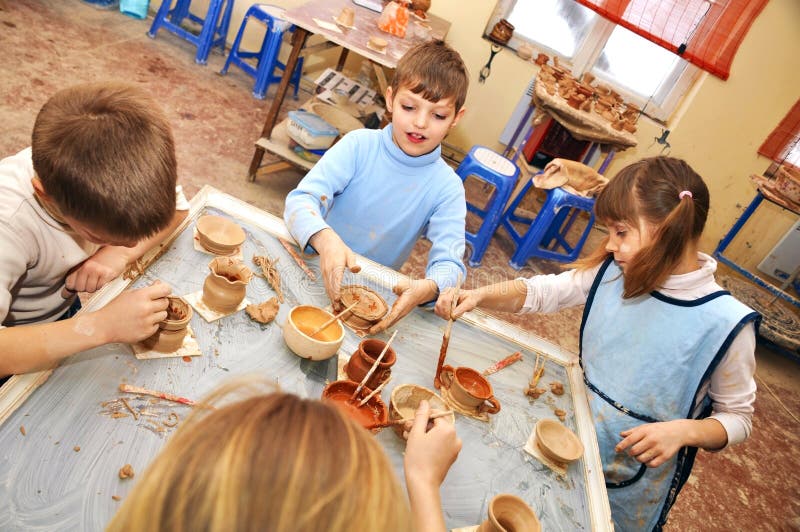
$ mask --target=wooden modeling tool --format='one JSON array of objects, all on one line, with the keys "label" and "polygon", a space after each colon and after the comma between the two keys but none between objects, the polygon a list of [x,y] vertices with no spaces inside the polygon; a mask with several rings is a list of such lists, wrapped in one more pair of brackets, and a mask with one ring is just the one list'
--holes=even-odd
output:
[{"label": "wooden modeling tool", "polygon": [[286,240],[282,238],[278,238],[278,239],[282,245],[291,256],[298,265],[313,282],[317,280],[315,273],[309,269],[305,262],[302,258],[294,248],[292,244]]},{"label": "wooden modeling tool", "polygon": [[395,330],[395,331],[390,338],[386,343],[383,349],[378,357],[370,369],[360,383],[348,401],[349,402],[354,401],[366,383],[372,375],[379,364],[388,350],[389,346],[397,334],[399,330]]},{"label": "wooden modeling tool", "polygon": [[168,393],[151,390],[144,388],[123,383],[121,383],[118,388],[121,392],[151,396],[174,402],[192,406],[196,403],[189,399]]},{"label": "wooden modeling tool", "polygon": [[443,337],[434,380],[434,385],[437,389],[441,388],[441,383],[440,376],[446,355],[447,350],[449,345],[449,341],[454,320],[452,316],[458,302],[462,277],[462,273],[459,273],[452,302],[451,303],[450,313]]},{"label": "wooden modeling tool", "polygon": [[337,320],[341,318],[342,315],[349,311],[357,305],[359,301],[355,301],[348,307],[328,320],[319,327],[309,334],[307,335],[312,338]]},{"label": "wooden modeling tool", "polygon": [[382,383],[377,387],[368,395],[358,403],[357,407],[360,408],[364,406],[369,400],[383,389],[387,383],[391,381],[392,377],[391,376]]},{"label": "wooden modeling tool", "polygon": [[495,373],[522,359],[522,354],[518,351],[514,353],[490,366],[483,371],[483,375],[487,376]]},{"label": "wooden modeling tool", "polygon": [[[369,428],[383,428],[391,426],[403,425],[409,422],[414,422],[415,418],[401,418],[403,419],[391,420],[386,422],[373,425]],[[429,420],[431,420],[453,414],[453,411],[447,410],[449,411],[440,411],[433,413],[429,416]]]},{"label": "wooden modeling tool", "polygon": [[533,375],[525,392],[526,395],[536,398],[545,390],[537,388],[538,383],[544,373],[544,361],[541,360],[541,353],[537,352],[536,359],[535,359]]}]

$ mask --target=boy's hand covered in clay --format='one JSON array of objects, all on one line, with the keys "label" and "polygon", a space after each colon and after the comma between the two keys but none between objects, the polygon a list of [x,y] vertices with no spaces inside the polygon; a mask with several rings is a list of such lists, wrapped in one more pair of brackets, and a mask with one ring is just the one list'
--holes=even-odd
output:
[{"label": "boy's hand covered in clay", "polygon": [[157,331],[159,322],[167,318],[168,301],[166,297],[171,294],[171,286],[157,281],[153,285],[133,290],[126,290],[104,307],[97,311],[99,327],[104,327],[106,342],[134,343],[143,340]]},{"label": "boy's hand covered in clay", "polygon": [[404,317],[420,304],[430,301],[434,298],[438,289],[434,281],[429,279],[413,280],[402,279],[393,287],[393,291],[398,297],[385,317],[368,331],[368,335],[374,335],[385,330]]},{"label": "boy's hand covered in clay", "polygon": [[343,308],[340,301],[340,289],[342,279],[345,269],[357,274],[361,268],[356,262],[356,255],[333,230],[326,228],[313,235],[309,241],[310,245],[320,254],[320,267],[326,292],[332,304],[334,312],[339,312]]}]

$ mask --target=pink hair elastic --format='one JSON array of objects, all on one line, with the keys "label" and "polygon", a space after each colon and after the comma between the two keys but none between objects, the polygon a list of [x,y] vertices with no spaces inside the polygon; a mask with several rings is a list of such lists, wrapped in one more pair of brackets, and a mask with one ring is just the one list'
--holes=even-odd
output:
[{"label": "pink hair elastic", "polygon": [[692,192],[688,190],[684,190],[679,193],[679,198],[681,201],[684,197],[688,196],[689,198],[693,198]]}]

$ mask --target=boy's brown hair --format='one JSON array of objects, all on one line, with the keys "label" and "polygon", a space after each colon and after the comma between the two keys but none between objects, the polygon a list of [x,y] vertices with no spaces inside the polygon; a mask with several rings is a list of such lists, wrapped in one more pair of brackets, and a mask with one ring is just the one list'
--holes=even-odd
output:
[{"label": "boy's brown hair", "polygon": [[174,143],[169,123],[157,104],[148,94],[133,85],[115,82],[76,85],[59,91],[46,102],[36,118],[32,138],[32,156],[34,169],[46,193],[62,213],[90,226],[101,227],[111,235],[132,239],[142,239],[154,234],[168,225],[174,215],[176,205],[175,194],[177,167]]},{"label": "boy's brown hair", "polygon": [[[655,228],[649,244],[638,251],[629,264],[624,277],[624,288],[623,297],[630,298],[648,293],[661,287],[680,261],[686,246],[700,238],[706,222],[710,203],[710,195],[704,180],[684,160],[668,157],[652,157],[643,159],[624,168],[612,179],[599,196],[595,204],[595,216],[605,223],[622,222],[635,227],[639,227],[639,219],[643,220]],[[606,251],[607,237],[590,256],[576,263],[579,268],[587,268],[598,265],[614,255]],[[692,195],[680,194],[686,190]]]},{"label": "boy's brown hair", "polygon": [[413,92],[432,102],[437,102],[444,98],[452,98],[455,103],[455,112],[459,111],[465,102],[469,82],[468,71],[459,53],[441,41],[432,40],[418,44],[408,50],[398,62],[391,86],[393,94],[397,94],[399,88],[406,87]]}]

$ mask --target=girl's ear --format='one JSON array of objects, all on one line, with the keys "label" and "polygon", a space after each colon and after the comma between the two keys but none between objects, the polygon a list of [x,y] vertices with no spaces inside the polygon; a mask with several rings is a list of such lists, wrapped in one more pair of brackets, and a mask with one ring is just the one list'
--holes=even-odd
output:
[{"label": "girl's ear", "polygon": [[392,113],[393,101],[392,97],[393,97],[392,87],[388,86],[385,93],[386,108],[389,113]]}]

